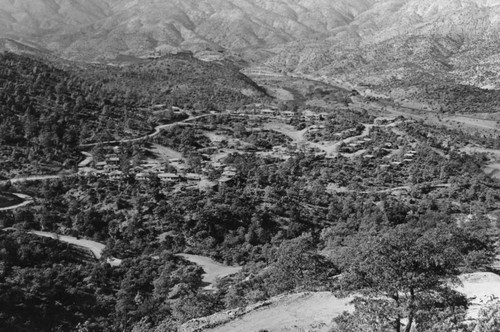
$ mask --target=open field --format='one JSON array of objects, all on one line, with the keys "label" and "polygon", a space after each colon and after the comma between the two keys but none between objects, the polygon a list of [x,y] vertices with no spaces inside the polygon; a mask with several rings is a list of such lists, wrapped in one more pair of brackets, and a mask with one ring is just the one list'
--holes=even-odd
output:
[{"label": "open field", "polygon": [[500,179],[500,150],[490,149],[479,147],[468,146],[461,149],[460,151],[470,154],[477,153],[484,153],[489,157],[490,161],[483,169],[486,174],[496,179]]},{"label": "open field", "polygon": [[182,153],[176,151],[170,148],[157,144],[152,144],[152,146],[150,150],[149,151],[155,155],[155,157],[161,160],[180,159],[182,159]]},{"label": "open field", "polygon": [[[262,303],[247,307],[241,314],[231,311],[223,313],[219,313],[208,317],[194,320],[183,326],[180,331],[185,332],[203,331],[224,332],[244,332],[266,330],[272,332],[297,332],[301,331],[318,332],[327,332],[332,326],[332,319],[336,317],[347,310],[353,310],[350,304],[351,298],[345,298],[341,299],[336,297],[331,292],[309,292],[278,296]],[[207,325],[220,325],[212,328],[202,328]]]},{"label": "open field", "polygon": [[[301,331],[318,332],[328,332],[333,326],[332,319],[347,311],[352,311],[353,307],[350,303],[353,297],[345,298],[339,298],[329,292],[311,292],[278,296],[262,303],[244,308],[218,313],[211,316],[193,320],[182,326],[181,331],[186,332],[202,331],[223,332],[242,332],[266,330],[270,332],[297,332]],[[500,298],[500,276],[487,272],[478,272],[460,275],[461,284],[453,287],[458,291],[464,294],[471,302],[468,312],[468,317],[472,319],[477,318],[480,308],[489,301]]]},{"label": "open field", "polygon": [[481,307],[491,300],[498,300],[500,297],[500,276],[489,272],[478,272],[474,273],[464,274],[460,276],[460,281],[464,284],[455,289],[464,294],[472,301],[468,311],[468,316],[472,318],[477,318]]}]

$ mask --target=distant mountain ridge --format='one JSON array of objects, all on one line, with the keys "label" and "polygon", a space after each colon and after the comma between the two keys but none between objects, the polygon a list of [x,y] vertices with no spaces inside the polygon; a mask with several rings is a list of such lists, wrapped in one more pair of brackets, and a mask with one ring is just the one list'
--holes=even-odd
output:
[{"label": "distant mountain ridge", "polygon": [[490,89],[500,88],[500,0],[394,0],[392,1],[381,1],[357,17],[340,32],[322,41],[295,42],[280,46],[274,49],[275,56],[268,59],[267,65],[282,70],[317,74],[356,84],[373,86],[393,97],[402,97],[423,98],[422,90],[435,84],[448,85],[461,84]]},{"label": "distant mountain ridge", "polygon": [[14,39],[20,41],[27,40],[41,45],[57,52],[68,58],[111,58],[119,54],[143,55],[155,51],[169,51],[181,49],[201,50],[206,48],[215,49],[239,49],[271,46],[300,39],[306,39],[313,35],[328,35],[332,31],[351,22],[354,18],[374,4],[377,0],[280,0],[276,1],[248,0],[82,0],[75,1],[63,0],[0,0],[0,36]]},{"label": "distant mountain ridge", "polygon": [[228,52],[259,64],[265,64],[277,70],[318,74],[357,84],[374,85],[386,92],[397,95],[400,87],[406,90],[401,94],[408,97],[408,91],[419,91],[428,81],[492,88],[500,87],[500,0],[219,0],[0,0],[0,36],[14,41],[49,50],[64,58],[91,61],[113,59],[120,55],[145,57],[156,54],[190,50],[199,53],[213,53]]}]

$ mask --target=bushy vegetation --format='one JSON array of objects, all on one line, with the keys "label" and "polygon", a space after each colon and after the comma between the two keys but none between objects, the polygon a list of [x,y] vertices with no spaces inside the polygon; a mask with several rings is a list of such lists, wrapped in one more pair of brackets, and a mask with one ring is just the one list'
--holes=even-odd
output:
[{"label": "bushy vegetation", "polygon": [[52,65],[32,58],[6,53],[0,55],[0,137],[1,171],[4,176],[13,171],[24,171],[36,174],[74,167],[79,158],[78,145],[83,143],[137,136],[150,130],[146,115],[136,109],[136,100],[122,93],[106,91],[100,82],[88,80]]},{"label": "bushy vegetation", "polygon": [[138,104],[145,107],[150,105],[163,104],[167,106],[177,106],[185,109],[208,110],[217,110],[222,111],[228,108],[233,108],[253,102],[268,99],[264,90],[238,71],[239,70],[228,62],[222,63],[204,62],[189,56],[167,55],[157,60],[141,62],[119,68],[107,66],[84,66],[79,73],[84,76],[103,83],[103,88],[111,93],[125,93],[136,100]]}]

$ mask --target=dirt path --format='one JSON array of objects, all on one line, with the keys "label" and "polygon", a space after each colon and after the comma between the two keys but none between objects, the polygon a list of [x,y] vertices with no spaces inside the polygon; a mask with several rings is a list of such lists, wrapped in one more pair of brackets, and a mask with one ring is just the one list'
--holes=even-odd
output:
[{"label": "dirt path", "polygon": [[[370,194],[387,194],[395,191],[399,191],[403,190],[409,192],[413,188],[410,186],[402,186],[384,189],[378,190],[366,191],[350,190],[343,187],[339,187],[331,186],[331,190],[330,188],[329,191],[337,193],[347,193]],[[418,188],[450,188],[452,184],[446,183],[420,183],[422,184],[417,184],[412,187]]]},{"label": "dirt path", "polygon": [[308,128],[299,131],[294,128],[293,126],[278,122],[273,122],[269,123],[265,123],[264,128],[268,130],[272,130],[283,134],[287,136],[292,139],[295,143],[305,142],[306,140],[304,136],[308,129]]},{"label": "dirt path", "polygon": [[173,127],[180,124],[185,124],[190,125],[191,121],[210,116],[214,114],[204,114],[198,116],[192,117],[179,121],[170,124],[160,125],[156,126],[153,132],[149,134],[139,137],[130,139],[126,139],[102,142],[85,144],[80,145],[81,148],[86,148],[93,147],[99,144],[108,145],[124,143],[128,143],[141,141],[150,138],[152,138],[158,135],[165,129]]},{"label": "dirt path", "polygon": [[41,175],[25,177],[15,178],[7,180],[1,181],[0,180],[0,184],[5,184],[9,182],[13,184],[20,183],[38,181],[54,179],[58,179],[67,176],[74,176],[74,174],[70,174],[72,175]]},{"label": "dirt path", "polygon": [[16,193],[12,193],[12,195],[14,195],[24,200],[23,202],[15,205],[6,207],[0,208],[0,211],[5,211],[17,209],[31,204],[33,203],[33,198],[30,196],[24,194]]},{"label": "dirt path", "polygon": [[[92,252],[96,259],[100,259],[102,257],[102,253],[105,248],[105,244],[100,243],[95,241],[83,239],[79,239],[75,237],[63,235],[59,235],[55,233],[46,232],[40,231],[31,231],[28,233],[40,236],[53,238],[63,242],[69,243],[88,250]],[[116,258],[111,258],[107,261],[113,266],[118,266],[121,264],[121,260]]]},{"label": "dirt path", "polygon": [[222,278],[239,272],[243,267],[228,266],[215,261],[208,257],[196,255],[186,254],[180,254],[177,256],[180,256],[191,262],[196,264],[202,267],[205,272],[203,276],[203,282],[208,285],[203,289],[209,290],[214,290],[214,285],[218,278]]},{"label": "dirt path", "polygon": [[90,153],[86,152],[81,152],[86,158],[81,162],[78,164],[78,168],[81,168],[88,167],[89,164],[93,161],[93,157]]},{"label": "dirt path", "polygon": [[340,147],[343,143],[348,144],[354,141],[365,137],[369,135],[371,130],[375,125],[373,124],[362,124],[366,127],[361,134],[357,136],[350,137],[338,142],[327,144],[323,144],[311,142],[307,141],[304,136],[308,129],[308,127],[300,131],[296,130],[291,126],[283,123],[274,122],[274,123],[265,124],[264,128],[269,130],[273,130],[283,134],[287,136],[292,139],[296,143],[306,143],[319,149],[325,152],[329,155],[336,156],[340,152],[338,152]]}]

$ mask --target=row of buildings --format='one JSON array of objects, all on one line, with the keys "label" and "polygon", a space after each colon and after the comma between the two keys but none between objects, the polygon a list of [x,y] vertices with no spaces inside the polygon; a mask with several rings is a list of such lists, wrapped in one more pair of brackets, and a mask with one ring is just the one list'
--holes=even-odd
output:
[{"label": "row of buildings", "polygon": [[309,121],[315,121],[326,120],[329,115],[327,112],[323,112],[317,113],[310,110],[298,111],[297,112],[291,111],[280,111],[274,108],[265,108],[263,109],[240,110],[234,112],[233,115],[240,116],[257,116],[274,119],[289,119],[299,117],[304,120]]}]

